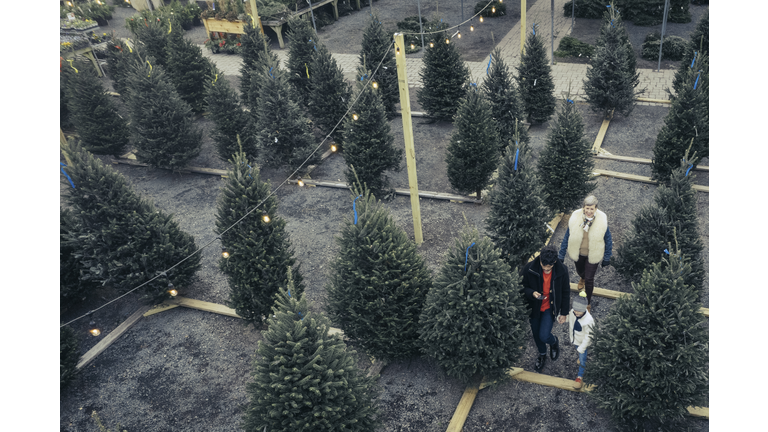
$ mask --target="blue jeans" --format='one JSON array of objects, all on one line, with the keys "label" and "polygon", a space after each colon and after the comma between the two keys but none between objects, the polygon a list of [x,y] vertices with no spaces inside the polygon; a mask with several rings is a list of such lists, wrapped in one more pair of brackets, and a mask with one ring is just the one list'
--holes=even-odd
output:
[{"label": "blue jeans", "polygon": [[552,345],[556,342],[556,338],[551,333],[554,321],[554,317],[550,307],[550,309],[540,313],[538,318],[530,317],[530,324],[534,340],[540,355],[546,355],[546,344]]},{"label": "blue jeans", "polygon": [[[588,349],[585,349],[585,351],[583,354],[581,353],[578,354],[579,360],[579,368],[578,377],[582,377],[583,378],[586,366]],[[577,345],[574,346],[578,347]]]}]

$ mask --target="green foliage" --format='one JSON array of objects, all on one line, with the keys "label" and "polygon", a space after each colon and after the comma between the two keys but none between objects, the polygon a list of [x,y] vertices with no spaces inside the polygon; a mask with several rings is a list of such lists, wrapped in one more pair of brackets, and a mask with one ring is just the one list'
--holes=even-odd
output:
[{"label": "green foliage", "polygon": [[378,413],[375,402],[378,391],[373,378],[365,377],[357,367],[353,351],[349,351],[339,334],[329,335],[330,321],[324,315],[309,311],[305,297],[293,290],[290,281],[286,288],[281,288],[272,310],[274,315],[268,318],[268,329],[264,332],[257,351],[258,355],[253,363],[253,381],[247,384],[247,391],[251,398],[244,414],[242,426],[247,432],[278,431],[373,431],[379,424]]},{"label": "green foliage", "polygon": [[[684,56],[685,52],[688,48],[688,41],[678,36],[665,36],[662,47],[662,60],[681,60]],[[658,60],[659,48],[661,37],[659,31],[654,31],[646,36],[645,40],[642,46],[642,52],[641,56],[645,59],[650,60]]]},{"label": "green foliage", "polygon": [[255,160],[258,154],[257,133],[255,121],[252,115],[244,111],[238,95],[225,78],[219,79],[217,74],[215,81],[206,83],[207,94],[206,101],[208,108],[208,117],[214,122],[214,128],[211,132],[211,136],[216,144],[217,154],[221,160],[227,161],[236,153],[243,151],[250,160]]},{"label": "green foliage", "polygon": [[480,15],[491,18],[498,17],[506,15],[506,4],[499,1],[500,0],[495,0],[489,4],[487,0],[481,0],[475,5],[474,12],[475,16],[482,11]]},{"label": "green foliage", "polygon": [[[423,18],[420,25],[418,16],[411,16],[405,18],[396,24],[398,31],[404,34],[404,41],[406,54],[414,53],[420,51],[422,47],[422,39],[420,33],[426,33],[443,30],[449,27],[448,23],[441,22],[439,18],[436,17],[428,21]],[[429,46],[430,39],[428,35],[424,35],[425,48]]]},{"label": "green foliage", "polygon": [[60,327],[60,390],[65,389],[76,377],[78,373],[76,368],[80,355],[79,343],[72,329],[68,326]]},{"label": "green foliage", "polygon": [[[236,153],[231,159],[225,186],[223,187],[217,204],[216,231],[221,237],[222,246],[230,252],[229,258],[220,258],[219,267],[227,276],[230,287],[228,306],[232,307],[244,320],[255,325],[260,324],[264,316],[268,315],[280,287],[287,287],[289,269],[294,268],[295,295],[299,295],[304,289],[301,275],[292,254],[289,236],[285,229],[286,221],[277,216],[277,201],[275,196],[268,197],[270,193],[270,184],[261,180],[258,166],[252,167],[244,153]],[[266,213],[271,221],[265,222],[261,216]],[[259,210],[252,211],[260,204]]]},{"label": "green foliage", "polygon": [[684,282],[692,268],[679,252],[671,250],[670,256],[643,271],[641,281],[632,284],[636,294],[617,299],[607,317],[598,321],[593,334],[593,344],[590,350],[590,361],[584,380],[596,386],[589,394],[600,408],[608,410],[615,421],[629,429],[644,430],[680,430],[676,424],[687,415],[687,406],[707,406],[709,379],[709,350],[706,318],[701,313],[696,290]]},{"label": "green foliage", "polygon": [[444,31],[430,35],[425,35],[425,42],[434,46],[428,47],[423,57],[424,66],[420,72],[423,85],[417,92],[417,100],[429,116],[442,120],[451,121],[458,109],[460,102],[466,93],[465,85],[469,79],[469,69],[461,59],[459,51],[454,44],[446,43],[448,36]]},{"label": "green foliage", "polygon": [[311,87],[309,79],[313,71],[311,68],[316,51],[316,46],[319,42],[317,37],[311,24],[307,19],[297,18],[293,18],[288,22],[289,28],[287,35],[290,42],[289,46],[288,57],[286,66],[288,70],[288,80],[295,93],[295,101],[302,107],[306,106]]},{"label": "green foliage", "polygon": [[268,63],[267,59],[271,60],[275,63],[278,61],[276,56],[269,47],[267,37],[261,34],[260,30],[249,22],[244,25],[244,33],[240,39],[242,47],[241,53],[242,59],[242,65],[240,69],[240,89],[243,103],[253,112],[257,111],[258,88],[254,89],[254,96],[253,101],[251,101],[251,88],[253,74],[263,71],[264,65]]},{"label": "green foliage", "polygon": [[72,211],[68,209],[60,209],[60,308],[62,311],[84,300],[93,287],[80,280],[80,273],[81,267],[75,257],[76,249],[77,244],[68,239],[77,238],[82,228],[72,214]]},{"label": "green foliage", "polygon": [[189,104],[182,100],[172,83],[168,79],[162,67],[148,63],[132,65],[128,81],[129,94],[128,105],[131,116],[130,126],[136,151],[137,160],[158,167],[166,167],[177,170],[186,166],[188,162],[199,154],[202,143],[202,132],[194,123],[194,118]]},{"label": "green foliage", "polygon": [[570,36],[564,36],[559,43],[558,48],[553,54],[557,57],[580,57],[589,58],[594,55],[595,47],[587,43],[582,42],[575,38]]},{"label": "green foliage", "polygon": [[[619,10],[626,21],[633,21],[635,25],[644,26],[649,26],[661,24],[663,19],[663,8],[666,0],[614,0],[614,8]],[[606,10],[606,0],[577,0],[575,7],[575,18],[601,18]],[[690,22],[689,0],[670,0],[668,22],[685,23]],[[563,14],[567,17],[572,17],[572,1],[567,1],[563,7]]]},{"label": "green foliage", "polygon": [[520,63],[517,67],[517,80],[524,109],[531,123],[542,123],[546,121],[554,114],[556,107],[556,99],[554,95],[554,83],[544,42],[541,32],[537,32],[538,26],[534,24],[532,33],[528,35],[526,39],[524,52],[521,57]]},{"label": "green foliage", "polygon": [[487,237],[480,239],[476,230],[465,229],[447,254],[441,269],[427,297],[426,305],[420,316],[420,334],[425,354],[435,359],[448,376],[468,381],[478,373],[490,380],[499,378],[520,358],[527,334],[527,312],[519,291],[522,287],[520,276],[507,265]]},{"label": "green foliage", "polygon": [[460,104],[454,122],[455,126],[446,153],[447,175],[452,188],[462,193],[470,193],[475,192],[480,200],[482,190],[489,185],[491,177],[497,165],[500,154],[499,136],[495,120],[493,119],[490,105],[477,90],[469,90]]},{"label": "green foliage", "polygon": [[359,342],[365,351],[378,360],[397,360],[418,355],[420,347],[418,330],[419,316],[432,283],[432,277],[414,242],[410,240],[402,228],[398,227],[389,212],[362,184],[356,181],[353,185],[354,205],[358,217],[354,220],[347,220],[337,241],[340,247],[339,257],[331,263],[330,281],[326,289],[329,296],[329,314],[334,323],[338,323],[348,337]]},{"label": "green foliage", "polygon": [[167,292],[169,283],[179,286],[187,286],[200,266],[200,254],[193,254],[197,249],[193,237],[182,231],[172,217],[155,208],[153,204],[143,199],[132,190],[122,175],[104,165],[77,142],[62,143],[61,151],[70,163],[65,169],[76,187],[72,188],[65,176],[61,176],[66,191],[63,195],[65,202],[70,205],[74,219],[79,221],[81,228],[76,236],[67,236],[66,240],[72,242],[74,249],[73,256],[80,264],[81,279],[86,283],[112,286],[123,292],[143,284],[143,300],[151,304],[158,304],[171,297]]},{"label": "green foliage", "polygon": [[171,18],[151,18],[149,19],[144,19],[143,22],[131,29],[134,34],[143,47],[146,54],[145,60],[152,56],[153,66],[165,66],[167,58],[168,30],[171,25]]},{"label": "green foliage", "polygon": [[[388,116],[392,118],[395,114],[395,106],[399,101],[399,92],[396,66],[395,51],[392,45],[392,36],[386,31],[376,15],[372,15],[362,37],[359,60],[363,70],[375,72],[374,80],[378,83],[381,98]],[[405,41],[407,48],[410,42]],[[416,24],[418,28],[418,20]]]},{"label": "green foliage", "polygon": [[[91,417],[94,421],[99,429],[100,432],[112,432],[108,427],[104,426],[99,415],[98,414],[96,410],[92,411]],[[118,423],[115,428],[115,432],[121,432],[121,425]],[[122,432],[127,432],[127,430],[122,430]]]},{"label": "green foliage", "polygon": [[518,141],[522,143],[529,143],[529,138],[527,130],[521,123],[524,115],[519,93],[505,62],[502,57],[500,49],[496,48],[492,54],[492,62],[487,75],[481,86],[482,93],[489,102],[493,119],[495,120],[499,138],[500,153],[503,155],[509,142],[515,139],[515,130],[519,135]]},{"label": "green foliage", "polygon": [[673,87],[676,93],[678,93],[684,79],[686,70],[694,66],[694,58],[704,54],[708,55],[709,49],[709,38],[708,31],[709,15],[707,10],[697,24],[697,26],[691,34],[679,68],[674,78]]},{"label": "green foliage", "polygon": [[166,68],[169,80],[173,83],[180,97],[191,107],[192,111],[199,114],[205,110],[206,87],[202,84],[212,81],[214,77],[214,66],[202,53],[200,47],[184,37],[180,25],[174,25],[168,39],[166,50]]},{"label": "green foliage", "polygon": [[108,70],[107,74],[112,81],[113,88],[123,98],[127,100],[128,94],[128,83],[127,79],[130,74],[131,64],[142,63],[138,50],[128,46],[128,43],[117,40],[107,45],[106,53]]},{"label": "green foliage", "polygon": [[540,156],[538,163],[538,174],[544,189],[548,194],[544,201],[553,213],[567,213],[581,206],[582,200],[596,188],[596,181],[591,181],[594,164],[591,151],[591,146],[584,137],[584,125],[582,117],[575,103],[565,100],[558,112],[556,119],[549,129],[547,137],[547,144]]},{"label": "green foliage", "polygon": [[339,121],[346,115],[351,95],[350,85],[345,81],[342,69],[337,65],[336,61],[325,46],[321,45],[313,58],[311,68],[313,72],[309,78],[310,91],[307,97],[307,108],[311,117],[324,136],[331,136],[336,142],[340,142],[346,126]]}]

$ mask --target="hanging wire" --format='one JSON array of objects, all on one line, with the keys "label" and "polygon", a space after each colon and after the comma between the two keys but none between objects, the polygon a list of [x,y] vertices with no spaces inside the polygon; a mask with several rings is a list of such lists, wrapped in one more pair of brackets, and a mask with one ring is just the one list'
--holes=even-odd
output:
[{"label": "hanging wire", "polygon": [[457,29],[462,25],[466,24],[479,15],[489,7],[495,0],[490,0],[480,11],[468,19],[464,21],[457,25],[441,30],[431,32],[409,33],[402,32],[401,34],[406,35],[426,35],[437,34],[450,31],[450,30]]}]

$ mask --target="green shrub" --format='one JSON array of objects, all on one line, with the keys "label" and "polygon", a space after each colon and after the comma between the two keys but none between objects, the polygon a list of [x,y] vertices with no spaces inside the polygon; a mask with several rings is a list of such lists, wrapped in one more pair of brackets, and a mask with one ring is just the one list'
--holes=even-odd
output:
[{"label": "green shrub", "polygon": [[555,56],[560,57],[581,57],[588,58],[594,55],[595,47],[570,36],[564,36],[560,42],[558,50],[554,52]]},{"label": "green shrub", "polygon": [[[502,3],[498,0],[494,0],[490,5],[486,0],[480,0],[476,5],[474,10],[474,14],[478,14],[482,11],[481,16],[488,17],[498,17],[506,15],[506,4]],[[483,9],[487,4],[487,8]],[[495,13],[493,11],[495,7]]]},{"label": "green shrub", "polygon": [[[683,59],[685,51],[688,47],[688,41],[681,37],[677,36],[665,36],[662,48],[662,59],[678,61]],[[658,31],[648,34],[642,46],[642,50],[641,57],[647,60],[657,60],[659,51],[660,39],[660,33]]]}]

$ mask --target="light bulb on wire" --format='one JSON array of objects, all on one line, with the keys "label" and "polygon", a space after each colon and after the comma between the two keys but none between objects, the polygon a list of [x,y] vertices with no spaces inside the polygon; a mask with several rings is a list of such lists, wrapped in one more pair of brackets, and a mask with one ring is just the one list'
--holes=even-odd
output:
[{"label": "light bulb on wire", "polygon": [[432,42],[430,42],[430,48],[433,48],[434,47],[434,43]]},{"label": "light bulb on wire", "polygon": [[413,51],[415,49],[415,45],[412,43],[410,46]]},{"label": "light bulb on wire", "polygon": [[94,328],[88,331],[92,336],[96,337],[100,335],[101,333],[99,329],[98,328]]},{"label": "light bulb on wire", "polygon": [[303,187],[305,184],[301,177],[299,177],[297,181],[298,186]]},{"label": "light bulb on wire", "polygon": [[271,220],[268,214],[263,212],[262,219],[265,223],[269,223]]},{"label": "light bulb on wire", "polygon": [[495,6],[493,6],[491,11],[493,12],[491,13],[495,13],[496,11]]},{"label": "light bulb on wire", "polygon": [[448,38],[446,38],[445,43],[448,44],[450,43],[450,39]]},{"label": "light bulb on wire", "polygon": [[337,147],[336,144],[331,144],[330,149],[332,152],[336,152],[337,151]]},{"label": "light bulb on wire", "polygon": [[177,296],[178,292],[174,287],[174,285],[173,284],[169,282],[168,287],[168,293],[173,297]]},{"label": "light bulb on wire", "polygon": [[372,81],[372,86],[374,89],[378,89],[378,82],[374,81],[373,83]]},{"label": "light bulb on wire", "polygon": [[354,121],[358,120],[359,116],[357,113],[353,113],[352,117]]},{"label": "light bulb on wire", "polygon": [[227,248],[222,248],[222,256],[223,258],[228,259],[230,257],[230,253]]},{"label": "light bulb on wire", "polygon": [[480,22],[482,23],[484,20],[482,14],[479,19]]},{"label": "light bulb on wire", "polygon": [[472,25],[470,25],[470,31],[474,31],[474,26]]}]

